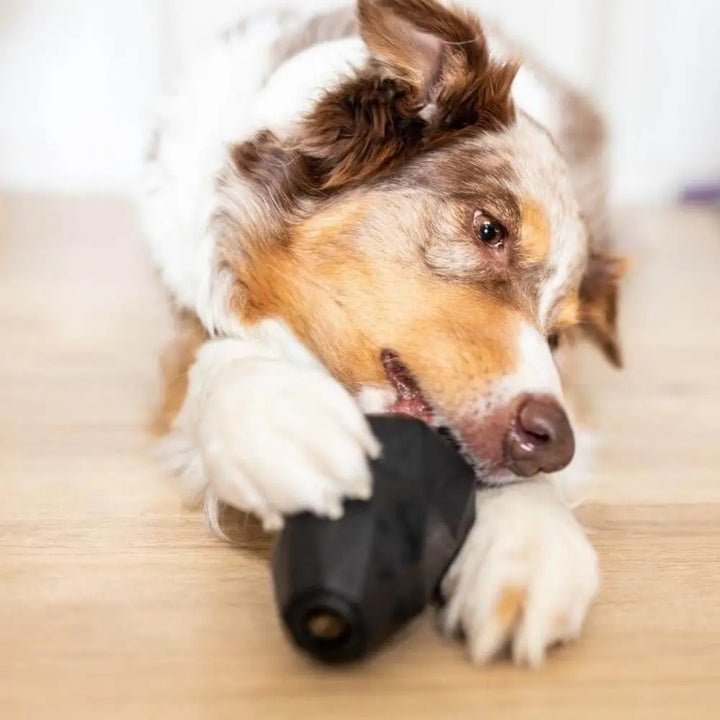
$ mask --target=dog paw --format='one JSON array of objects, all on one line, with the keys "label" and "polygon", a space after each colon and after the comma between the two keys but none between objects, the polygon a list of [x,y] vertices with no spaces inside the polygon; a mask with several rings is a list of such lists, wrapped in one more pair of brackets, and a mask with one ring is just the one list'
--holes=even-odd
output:
[{"label": "dog paw", "polygon": [[557,499],[552,488],[543,483],[527,483],[478,493],[476,522],[461,551],[443,581],[442,592],[447,602],[440,615],[444,632],[464,635],[471,658],[477,662],[488,662],[509,647],[515,662],[535,666],[541,664],[548,648],[572,640],[578,636],[589,607],[599,588],[599,575],[596,554],[570,511]]},{"label": "dog paw", "polygon": [[340,517],[344,498],[368,498],[371,493],[371,475],[368,459],[379,456],[380,448],[359,408],[345,389],[319,366],[302,365],[279,358],[245,358],[236,360],[216,369],[202,384],[202,401],[195,404],[198,415],[190,425],[196,434],[195,445],[200,449],[207,488],[222,502],[258,515],[267,530],[280,529],[283,515],[306,511],[333,518]]}]

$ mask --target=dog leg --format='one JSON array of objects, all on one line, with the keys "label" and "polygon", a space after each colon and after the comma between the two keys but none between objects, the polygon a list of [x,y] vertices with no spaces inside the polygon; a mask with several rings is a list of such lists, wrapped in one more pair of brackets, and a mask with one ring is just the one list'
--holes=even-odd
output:
[{"label": "dog leg", "polygon": [[323,516],[340,517],[343,498],[368,498],[371,492],[371,475],[367,459],[378,456],[380,448],[357,404],[340,384],[280,324],[269,321],[246,338],[209,340],[200,348],[190,371],[186,397],[163,448],[172,467],[182,475],[189,494],[212,505],[221,502],[258,515],[268,531],[281,528],[283,514],[309,510]]},{"label": "dog leg", "polygon": [[599,588],[599,578],[597,558],[580,525],[548,481],[537,481],[478,491],[476,522],[463,548],[443,581],[443,594],[447,601],[441,619],[443,629],[450,634],[464,633],[472,660],[479,662],[489,661],[509,646],[515,662],[538,666],[543,660],[547,649],[555,644],[571,640],[578,636],[589,607]]}]

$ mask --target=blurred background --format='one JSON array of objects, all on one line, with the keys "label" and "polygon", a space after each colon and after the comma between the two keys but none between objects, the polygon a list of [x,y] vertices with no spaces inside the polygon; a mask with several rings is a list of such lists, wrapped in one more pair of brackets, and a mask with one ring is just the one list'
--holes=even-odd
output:
[{"label": "blurred background", "polygon": [[[150,125],[154,100],[188,59],[241,11],[253,6],[279,4],[280,0],[99,0],[0,0],[0,189],[34,191],[125,193],[130,190],[138,171]],[[506,31],[538,57],[585,89],[605,110],[612,132],[612,195],[620,203],[656,203],[675,199],[685,186],[720,182],[720,78],[720,2],[709,0],[469,0],[488,18],[499,19]],[[337,0],[305,0],[304,5],[330,6],[340,4]]]},{"label": "blurred background", "polygon": [[[172,322],[139,237],[132,200],[152,123],[154,102],[193,55],[245,10],[279,0],[0,0],[0,716],[3,720],[275,718],[515,718],[671,720],[709,717],[720,702],[720,442],[720,302],[720,208],[678,206],[686,187],[704,187],[710,202],[720,182],[720,0],[468,0],[538,58],[585,90],[605,110],[611,130],[612,191],[617,244],[631,259],[620,310],[625,370],[615,373],[591,347],[579,347],[573,389],[585,399],[582,423],[599,431],[591,501],[581,512],[603,568],[603,590],[581,643],[557,653],[543,672],[527,673],[502,663],[485,673],[465,662],[459,644],[439,641],[430,617],[376,662],[350,672],[326,674],[300,661],[279,631],[265,561],[251,542],[239,549],[219,542],[205,530],[202,515],[180,510],[178,488],[153,459],[147,425],[159,397],[157,360]],[[338,0],[283,0],[304,7],[334,5]]]}]

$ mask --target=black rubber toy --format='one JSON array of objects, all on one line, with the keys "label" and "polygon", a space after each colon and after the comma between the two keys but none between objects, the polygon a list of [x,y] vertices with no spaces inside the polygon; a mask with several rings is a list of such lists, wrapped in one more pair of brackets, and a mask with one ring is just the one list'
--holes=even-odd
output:
[{"label": "black rubber toy", "polygon": [[276,600],[285,626],[298,647],[318,659],[332,664],[363,658],[436,599],[439,582],[465,539],[474,519],[475,473],[449,441],[418,420],[396,416],[371,416],[368,421],[383,447],[382,457],[372,464],[374,487],[370,501],[346,501],[343,518],[333,521],[305,513],[289,517],[274,547],[273,570]]}]

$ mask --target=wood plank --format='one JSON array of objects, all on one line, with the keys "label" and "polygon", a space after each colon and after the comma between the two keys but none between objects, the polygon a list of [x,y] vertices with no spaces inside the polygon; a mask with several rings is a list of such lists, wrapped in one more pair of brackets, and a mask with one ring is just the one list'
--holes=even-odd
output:
[{"label": "wood plank", "polygon": [[720,695],[720,449],[717,439],[720,398],[720,300],[716,281],[720,258],[720,219],[702,212],[656,209],[623,213],[620,223],[632,241],[636,266],[629,279],[624,316],[628,370],[615,374],[587,352],[580,354],[581,386],[595,396],[590,418],[603,436],[594,500],[581,513],[601,557],[604,587],[581,643],[556,651],[544,669],[535,673],[500,663],[481,669],[466,663],[461,646],[437,637],[431,616],[423,617],[388,649],[361,667],[332,670],[316,667],[297,655],[284,640],[275,617],[266,562],[267,544],[251,525],[241,530],[238,548],[212,539],[198,514],[181,509],[174,482],[155,467],[145,428],[156,390],[156,355],[167,327],[162,298],[140,245],[129,205],[117,200],[0,196],[0,586],[0,718],[283,718],[287,717],[400,718],[703,718],[715,716]]}]

